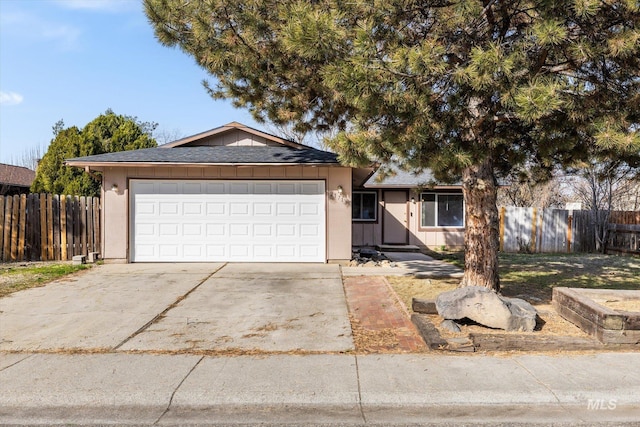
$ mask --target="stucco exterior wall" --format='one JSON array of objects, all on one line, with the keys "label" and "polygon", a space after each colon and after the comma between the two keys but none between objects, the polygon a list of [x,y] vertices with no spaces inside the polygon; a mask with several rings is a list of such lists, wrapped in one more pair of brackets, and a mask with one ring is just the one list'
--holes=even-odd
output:
[{"label": "stucco exterior wall", "polygon": [[[420,208],[419,193],[412,191],[409,194],[409,199],[407,203],[408,209],[408,225],[409,231],[408,244],[420,246],[434,247],[446,246],[448,248],[456,248],[461,249],[464,245],[464,228],[444,228],[440,227],[420,228]],[[384,202],[382,199],[381,190],[378,190],[378,203],[377,220],[374,222],[362,222],[354,221],[352,227],[352,241],[354,246],[372,246],[384,244],[383,239],[383,218]],[[412,196],[416,202],[411,202]]]},{"label": "stucco exterior wall", "polygon": [[[332,262],[351,259],[351,207],[350,203],[351,185],[351,168],[341,167],[263,166],[178,167],[171,167],[139,167],[135,168],[111,167],[103,169],[103,197],[102,222],[103,226],[102,255],[105,260],[113,262],[129,262],[129,191],[128,187],[130,179],[264,179],[269,180],[294,179],[325,180],[326,198],[327,261]],[[341,194],[337,189],[340,185],[343,190]],[[115,183],[118,189],[112,189]]]}]

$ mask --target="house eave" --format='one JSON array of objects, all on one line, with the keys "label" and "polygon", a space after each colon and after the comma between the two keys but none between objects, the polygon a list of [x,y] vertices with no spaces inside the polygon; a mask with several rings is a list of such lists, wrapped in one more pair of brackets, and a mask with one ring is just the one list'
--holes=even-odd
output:
[{"label": "house eave", "polygon": [[272,167],[295,166],[326,167],[341,167],[340,163],[324,163],[320,162],[314,163],[214,163],[192,163],[170,162],[83,162],[67,161],[64,165],[75,167],[85,168],[124,167],[122,168],[133,167],[165,167],[169,166],[190,167],[220,167],[224,166],[237,167],[256,167],[265,166]]},{"label": "house eave", "polygon": [[436,186],[424,185],[421,186],[417,185],[383,185],[385,184],[377,185],[368,185],[364,184],[363,188],[368,189],[398,189],[396,190],[416,189],[420,188],[425,189],[460,189],[461,185],[452,184],[450,185],[434,185]]}]

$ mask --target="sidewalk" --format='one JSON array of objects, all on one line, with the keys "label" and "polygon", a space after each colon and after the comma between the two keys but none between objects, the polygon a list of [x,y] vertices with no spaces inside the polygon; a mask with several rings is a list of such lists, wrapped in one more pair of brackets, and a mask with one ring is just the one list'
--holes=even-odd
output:
[{"label": "sidewalk", "polygon": [[508,357],[435,355],[427,354],[366,355],[330,354],[301,356],[277,355],[226,357],[116,353],[85,355],[0,353],[0,424],[43,424],[68,423],[84,425],[114,423],[120,424],[167,425],[193,424],[206,425],[248,423],[282,424],[379,425],[418,423],[422,425],[473,423],[492,423],[538,425],[598,424],[608,422],[618,425],[637,425],[640,415],[640,361],[639,353],[608,353],[566,356],[528,355]]},{"label": "sidewalk", "polygon": [[418,252],[384,252],[384,255],[397,265],[394,267],[348,267],[344,266],[341,268],[343,277],[354,276],[401,276],[414,275],[418,278],[461,278],[464,272],[459,268],[446,262],[438,260]]}]

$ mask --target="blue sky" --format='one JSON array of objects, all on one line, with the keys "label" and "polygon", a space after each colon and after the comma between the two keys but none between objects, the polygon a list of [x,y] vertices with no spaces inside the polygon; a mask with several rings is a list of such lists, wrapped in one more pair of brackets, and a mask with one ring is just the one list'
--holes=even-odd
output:
[{"label": "blue sky", "polygon": [[201,83],[203,79],[211,79],[191,58],[178,49],[165,47],[156,41],[151,27],[148,23],[140,0],[0,0],[0,163],[14,163],[32,148],[46,149],[52,137],[52,126],[62,118],[66,125],[82,127],[109,108],[118,114],[137,116],[139,120],[157,122],[159,131],[178,136],[187,136],[214,128],[232,121],[267,130],[255,122],[247,111],[233,108],[230,102],[214,101],[205,91]]}]

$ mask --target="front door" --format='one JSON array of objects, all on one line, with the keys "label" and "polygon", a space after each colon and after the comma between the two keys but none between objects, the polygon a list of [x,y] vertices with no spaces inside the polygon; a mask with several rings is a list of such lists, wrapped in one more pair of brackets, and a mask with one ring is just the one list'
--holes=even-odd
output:
[{"label": "front door", "polygon": [[407,206],[408,195],[406,191],[383,191],[384,208],[383,215],[383,244],[408,244],[408,231],[407,227],[408,223]]}]

